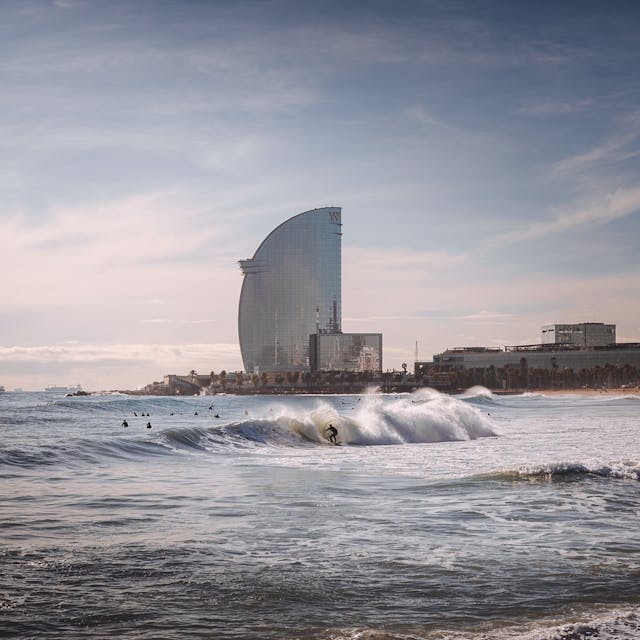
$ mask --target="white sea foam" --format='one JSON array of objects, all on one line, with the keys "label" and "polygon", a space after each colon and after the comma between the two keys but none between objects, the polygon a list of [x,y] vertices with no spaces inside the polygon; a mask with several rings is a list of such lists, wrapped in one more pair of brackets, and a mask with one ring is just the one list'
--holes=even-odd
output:
[{"label": "white sea foam", "polygon": [[338,429],[338,440],[344,444],[361,445],[384,445],[408,443],[423,443],[468,440],[497,435],[489,418],[478,409],[459,399],[427,389],[412,393],[400,395],[391,401],[378,394],[366,394],[355,407],[352,415],[339,412],[335,406],[324,400],[319,400],[315,408],[310,411],[306,408],[297,408],[285,404],[272,407],[266,417],[271,418],[278,424],[299,434],[305,439],[315,442],[324,442],[327,438],[327,426],[332,425]]}]

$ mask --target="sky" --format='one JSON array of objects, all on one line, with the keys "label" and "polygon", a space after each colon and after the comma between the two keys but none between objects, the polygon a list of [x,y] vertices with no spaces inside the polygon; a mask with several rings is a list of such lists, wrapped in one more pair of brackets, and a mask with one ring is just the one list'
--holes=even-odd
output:
[{"label": "sky", "polygon": [[383,333],[383,368],[392,369],[424,359],[451,347],[538,344],[542,324],[602,321],[616,324],[619,343],[640,340],[640,2],[469,0],[291,0],[126,0],[1,0],[0,11],[0,385],[27,390],[77,382],[87,390],[134,389],[173,373],[241,370],[236,313],[242,279],[237,260],[251,257],[268,232],[289,217],[320,206],[343,207],[343,331]]}]

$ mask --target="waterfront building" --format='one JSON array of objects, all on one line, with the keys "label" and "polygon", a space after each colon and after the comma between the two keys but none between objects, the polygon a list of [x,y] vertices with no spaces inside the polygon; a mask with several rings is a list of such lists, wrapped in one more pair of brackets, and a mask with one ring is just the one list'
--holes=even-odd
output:
[{"label": "waterfront building", "polygon": [[244,277],[240,296],[238,320],[239,340],[245,371],[255,373],[266,371],[310,371],[310,334],[335,333],[341,332],[341,207],[324,207],[300,213],[279,225],[262,242],[251,259],[241,260],[239,264]]},{"label": "waterfront building", "polygon": [[451,348],[433,356],[433,362],[416,362],[415,367],[416,373],[430,370],[436,374],[455,370],[464,371],[477,371],[509,368],[513,369],[562,370],[573,372],[600,369],[607,367],[631,368],[640,368],[640,343],[615,343],[616,326],[612,324],[596,323],[581,323],[579,324],[560,324],[543,326],[541,332],[542,340],[540,344],[507,346],[501,348],[485,347],[463,347]]},{"label": "waterfront building", "polygon": [[310,362],[312,371],[344,371],[382,373],[382,333],[353,333],[325,334],[319,333],[310,336]]},{"label": "waterfront building", "polygon": [[433,363],[416,363],[420,365],[432,365],[442,368],[473,369],[504,368],[505,366],[515,368],[524,367],[549,370],[566,368],[575,371],[599,367],[612,366],[622,367],[627,366],[640,367],[640,343],[619,343],[606,347],[595,347],[587,349],[563,347],[552,345],[526,345],[508,346],[498,349],[466,347],[449,349],[439,354],[433,355]]}]

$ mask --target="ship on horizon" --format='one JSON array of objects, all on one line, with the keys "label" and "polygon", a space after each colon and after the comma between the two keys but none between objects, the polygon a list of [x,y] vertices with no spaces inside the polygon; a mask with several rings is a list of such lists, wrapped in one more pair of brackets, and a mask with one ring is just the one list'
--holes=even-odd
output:
[{"label": "ship on horizon", "polygon": [[81,392],[82,388],[80,384],[75,385],[67,386],[49,386],[44,389],[45,392],[68,393]]}]

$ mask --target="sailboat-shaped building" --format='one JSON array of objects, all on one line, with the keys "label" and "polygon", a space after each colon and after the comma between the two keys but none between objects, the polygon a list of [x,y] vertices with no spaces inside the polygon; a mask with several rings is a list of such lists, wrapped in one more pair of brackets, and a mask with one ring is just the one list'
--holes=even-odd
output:
[{"label": "sailboat-shaped building", "polygon": [[246,371],[310,370],[310,335],[319,333],[336,334],[341,333],[341,207],[325,207],[301,213],[287,220],[274,229],[260,245],[252,258],[239,261],[244,277],[240,298],[238,321],[240,347]]}]

